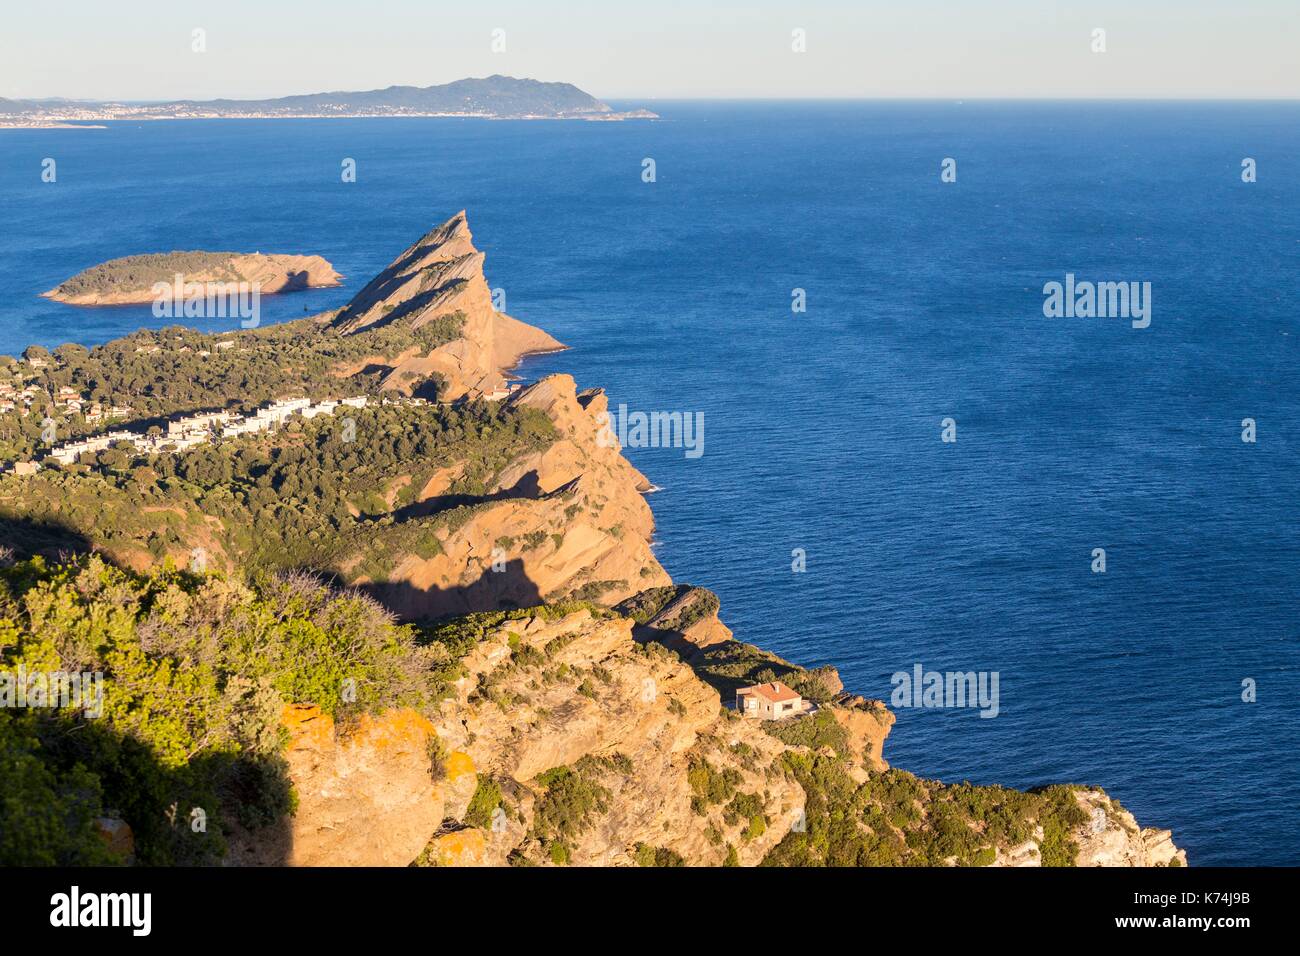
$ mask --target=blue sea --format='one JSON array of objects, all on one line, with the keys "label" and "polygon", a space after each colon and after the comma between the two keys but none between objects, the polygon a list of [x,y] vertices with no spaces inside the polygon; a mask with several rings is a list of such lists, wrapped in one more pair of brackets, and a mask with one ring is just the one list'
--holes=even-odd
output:
[{"label": "blue sea", "polygon": [[[1300,536],[1295,515],[1300,482],[1300,105],[1293,103],[664,103],[661,121],[616,124],[404,119],[112,123],[105,129],[0,132],[0,354],[71,340],[90,345],[156,321],[147,307],[79,310],[37,296],[92,263],[136,252],[203,249],[323,254],[347,277],[344,287],[264,299],[263,320],[279,321],[339,305],[424,231],[463,207],[509,313],[551,331],[573,349],[527,362],[526,378],[563,370],[633,410],[704,412],[704,455],[690,460],[680,448],[628,449],[656,486],[657,553],[675,579],[713,588],[736,635],[804,664],[836,663],[850,690],[889,700],[895,671],[997,671],[1000,714],[984,720],[975,709],[899,709],[885,757],[923,776],[1020,786],[1071,780],[1104,786],[1147,826],[1170,827],[1194,864],[1300,864],[1300,614]],[[1150,327],[1115,319],[1043,317],[1043,286],[1073,273],[1080,279],[1151,282]],[[42,159],[56,159],[57,183],[41,182]],[[957,182],[940,182],[943,159],[957,160]],[[1258,182],[1241,181],[1244,157],[1256,160]],[[357,161],[357,182],[341,182],[343,159]],[[1093,549],[1106,549],[1106,573],[1092,573]],[[957,442],[940,441],[943,419],[955,420]],[[805,289],[807,312],[791,311],[793,289]],[[1244,418],[1256,420],[1257,442],[1242,442]],[[655,160],[656,181],[642,181],[643,159]],[[806,572],[791,571],[795,548],[806,553]],[[1242,701],[1245,680],[1255,681],[1257,701]]]}]

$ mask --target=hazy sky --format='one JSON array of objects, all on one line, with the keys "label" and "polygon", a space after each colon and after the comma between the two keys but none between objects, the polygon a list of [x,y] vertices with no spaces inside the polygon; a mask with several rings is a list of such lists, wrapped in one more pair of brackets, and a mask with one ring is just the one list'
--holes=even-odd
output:
[{"label": "hazy sky", "polygon": [[[1187,97],[1300,98],[1300,0],[892,0],[806,0],[802,2],[711,0],[521,0],[517,2],[418,0],[222,0],[218,3],[181,0],[60,0],[54,3],[9,2],[0,15],[0,96],[141,99],[252,97],[406,84],[421,86],[496,73],[572,82],[600,98],[711,97]],[[792,53],[792,29],[806,30],[806,53]],[[193,29],[206,30],[207,52],[191,52]],[[1105,29],[1106,53],[1092,53],[1094,28]],[[505,52],[492,52],[492,30],[505,30]]]}]

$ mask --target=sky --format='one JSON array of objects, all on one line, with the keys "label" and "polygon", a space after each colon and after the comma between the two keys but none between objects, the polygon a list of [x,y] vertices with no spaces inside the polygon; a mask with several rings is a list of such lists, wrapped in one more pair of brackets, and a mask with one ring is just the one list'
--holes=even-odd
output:
[{"label": "sky", "polygon": [[[0,15],[0,96],[106,99],[250,98],[406,84],[424,86],[495,73],[573,83],[601,99],[733,98],[1300,98],[1300,0],[806,0],[800,3],[765,0],[523,0],[519,2],[420,0],[61,0],[51,3],[6,3]],[[206,51],[192,50],[194,30],[205,30]],[[805,51],[794,52],[794,30],[804,30]],[[1104,30],[1105,52],[1093,52],[1097,29]]]}]

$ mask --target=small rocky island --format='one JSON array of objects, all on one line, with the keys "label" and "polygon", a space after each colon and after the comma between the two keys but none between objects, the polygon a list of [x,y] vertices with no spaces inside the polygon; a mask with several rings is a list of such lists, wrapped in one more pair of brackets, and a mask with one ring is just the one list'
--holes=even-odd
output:
[{"label": "small rocky island", "polygon": [[172,284],[179,275],[182,283],[245,283],[267,294],[338,285],[341,277],[329,262],[320,256],[279,254],[189,251],[135,255],[113,259],[86,269],[43,294],[47,298],[73,305],[88,306],[147,304],[155,300],[154,286],[158,283]]}]

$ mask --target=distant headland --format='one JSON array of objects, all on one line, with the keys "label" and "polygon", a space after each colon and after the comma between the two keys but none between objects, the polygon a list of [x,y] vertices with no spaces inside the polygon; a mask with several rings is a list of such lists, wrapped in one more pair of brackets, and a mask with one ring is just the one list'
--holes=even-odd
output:
[{"label": "distant headland", "polygon": [[203,101],[125,102],[54,99],[13,100],[0,98],[0,128],[60,127],[70,123],[113,120],[239,118],[469,117],[495,119],[572,119],[606,121],[659,118],[654,113],[641,109],[620,112],[571,84],[495,75],[484,78],[469,78],[427,87],[393,86],[378,90],[324,92],[258,100],[219,99]]}]

